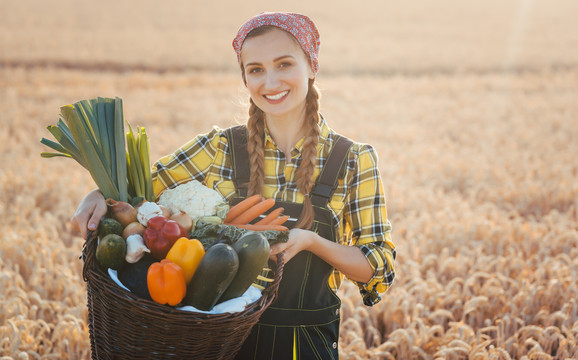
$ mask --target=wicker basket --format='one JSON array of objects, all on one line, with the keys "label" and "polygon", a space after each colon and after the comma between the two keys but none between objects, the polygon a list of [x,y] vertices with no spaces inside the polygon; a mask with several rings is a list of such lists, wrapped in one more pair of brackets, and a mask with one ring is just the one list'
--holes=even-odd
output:
[{"label": "wicker basket", "polygon": [[283,271],[282,256],[278,259],[273,282],[264,290],[261,298],[239,313],[207,314],[179,310],[141,298],[119,287],[98,265],[95,258],[97,237],[90,233],[83,249],[82,257],[84,261],[83,277],[87,284],[88,321],[91,345],[92,359],[231,359],[235,357],[251,330],[267,307],[274,301]]}]

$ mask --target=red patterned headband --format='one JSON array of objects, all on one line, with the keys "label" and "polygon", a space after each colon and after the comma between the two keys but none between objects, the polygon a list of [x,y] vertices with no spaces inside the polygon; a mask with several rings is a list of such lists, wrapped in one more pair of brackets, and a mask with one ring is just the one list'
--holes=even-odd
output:
[{"label": "red patterned headband", "polygon": [[239,30],[237,35],[233,41],[233,47],[237,54],[239,63],[241,63],[241,49],[244,41],[249,32],[256,28],[263,26],[273,26],[286,31],[293,35],[309,58],[312,70],[316,74],[319,68],[318,60],[320,41],[318,30],[313,22],[306,16],[294,13],[276,12],[264,12],[248,20]]}]

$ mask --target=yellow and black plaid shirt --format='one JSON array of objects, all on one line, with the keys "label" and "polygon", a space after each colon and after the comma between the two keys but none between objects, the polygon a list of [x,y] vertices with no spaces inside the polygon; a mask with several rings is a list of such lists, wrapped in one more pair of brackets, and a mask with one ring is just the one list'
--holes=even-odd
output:
[{"label": "yellow and black plaid shirt", "polygon": [[[387,290],[394,280],[395,247],[391,240],[391,226],[388,220],[382,182],[377,166],[378,160],[375,150],[368,144],[354,143],[350,151],[344,179],[339,181],[338,186],[331,199],[329,205],[339,226],[339,240],[341,244],[359,246],[374,270],[374,277],[366,284],[356,282],[367,305],[372,305],[380,301],[379,294]],[[156,170],[153,176],[154,193],[158,195],[167,188],[172,188],[193,179],[197,180],[221,193],[226,199],[230,199],[235,192],[231,156],[224,130],[214,127],[209,133],[197,136],[172,154],[161,158],[155,165]],[[295,174],[300,161],[303,139],[301,139],[291,151],[292,161],[287,163],[284,154],[275,144],[270,136],[266,131],[265,148],[265,178],[263,196],[283,201],[303,203],[303,194],[297,190]],[[335,134],[322,119],[320,124],[321,130],[317,153],[318,161],[314,174],[315,180],[324,166],[335,139]],[[329,281],[331,288],[337,291],[343,278],[341,272],[335,271]]]}]

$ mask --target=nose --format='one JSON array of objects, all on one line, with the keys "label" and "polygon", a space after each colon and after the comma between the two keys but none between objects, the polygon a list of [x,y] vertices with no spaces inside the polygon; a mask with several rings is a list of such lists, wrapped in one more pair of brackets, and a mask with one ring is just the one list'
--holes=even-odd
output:
[{"label": "nose", "polygon": [[266,73],[265,85],[265,89],[268,90],[273,90],[277,89],[280,83],[279,76],[274,71],[270,71]]}]

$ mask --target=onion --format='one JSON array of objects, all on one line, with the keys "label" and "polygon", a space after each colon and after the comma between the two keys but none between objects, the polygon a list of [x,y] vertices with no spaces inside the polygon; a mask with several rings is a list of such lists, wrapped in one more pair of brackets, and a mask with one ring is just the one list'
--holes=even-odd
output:
[{"label": "onion", "polygon": [[116,220],[124,227],[133,222],[137,221],[137,210],[133,206],[126,202],[118,201],[111,198],[105,200],[112,218]]},{"label": "onion", "polygon": [[165,206],[161,205],[159,205],[162,211],[162,216],[167,217],[165,218],[170,218],[172,214],[171,215],[171,210]]},{"label": "onion", "polygon": [[140,222],[136,221],[127,225],[124,229],[122,233],[122,238],[126,239],[131,235],[133,235],[138,234],[142,236],[144,233],[146,229]]},{"label": "onion", "polygon": [[190,232],[193,226],[193,221],[191,217],[186,213],[182,211],[180,211],[180,213],[173,214],[170,218],[170,220],[174,220],[175,221],[188,233]]}]

